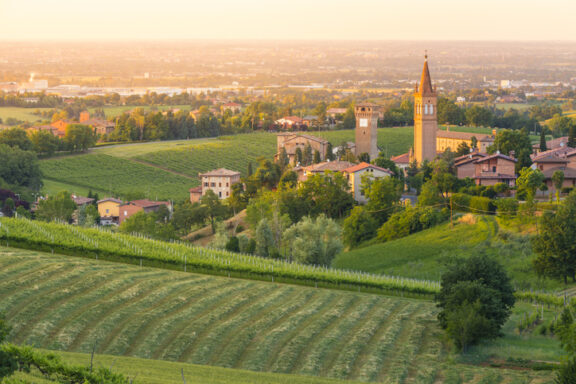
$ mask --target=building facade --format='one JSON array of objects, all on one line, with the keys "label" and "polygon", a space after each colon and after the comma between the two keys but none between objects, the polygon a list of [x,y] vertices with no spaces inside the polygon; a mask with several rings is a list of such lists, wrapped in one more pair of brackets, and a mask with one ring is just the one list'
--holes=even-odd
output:
[{"label": "building facade", "polygon": [[363,103],[355,106],[356,127],[355,130],[355,155],[358,156],[363,153],[368,153],[371,160],[375,159],[378,155],[377,138],[377,125],[379,114],[378,108],[376,105],[369,103]]},{"label": "building facade", "polygon": [[303,155],[308,144],[311,148],[313,156],[315,151],[318,151],[320,156],[320,161],[324,161],[327,153],[329,143],[327,140],[305,134],[297,133],[281,133],[277,135],[277,152],[275,156],[275,161],[279,161],[282,149],[284,149],[289,159],[289,163],[293,165],[297,165],[296,152],[299,147]]},{"label": "building facade", "polygon": [[362,189],[362,179],[365,174],[375,179],[392,176],[392,172],[387,169],[363,162],[345,169],[342,171],[348,181],[354,198],[358,203],[364,204],[369,202]]},{"label": "building facade", "polygon": [[212,190],[220,199],[227,199],[231,194],[231,186],[240,182],[241,175],[240,172],[228,170],[229,169],[220,168],[215,170],[208,172],[199,175],[201,182],[202,192],[201,196],[204,196],[208,190]]},{"label": "building facade", "polygon": [[426,54],[420,84],[416,86],[414,97],[414,159],[419,165],[425,160],[432,161],[436,155],[437,151],[436,146],[437,138],[437,95],[435,89],[433,88],[428,66]]}]

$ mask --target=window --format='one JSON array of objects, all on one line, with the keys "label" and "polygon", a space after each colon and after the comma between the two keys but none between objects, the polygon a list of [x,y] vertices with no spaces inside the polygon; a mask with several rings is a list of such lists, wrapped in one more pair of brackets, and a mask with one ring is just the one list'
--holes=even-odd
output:
[{"label": "window", "polygon": [[222,193],[220,190],[219,195],[220,199],[222,197]]},{"label": "window", "polygon": [[222,187],[222,183],[220,181],[219,186],[220,187]]},{"label": "window", "polygon": [[427,115],[428,113],[428,104],[425,104],[424,107],[425,107],[424,110],[424,114]]},{"label": "window", "polygon": [[496,172],[496,168],[498,167],[494,166],[492,168],[492,172]]},{"label": "window", "polygon": [[227,187],[229,187],[229,183],[227,181],[226,186]]},{"label": "window", "polygon": [[432,115],[434,113],[433,110],[433,104],[430,104],[430,114]]},{"label": "window", "polygon": [[127,216],[128,214],[128,212],[126,211],[124,211],[124,216]]},{"label": "window", "polygon": [[208,181],[207,183],[206,181],[204,184],[205,187],[208,187],[209,185]]},{"label": "window", "polygon": [[227,190],[226,195],[227,196],[229,196],[229,192]]},{"label": "window", "polygon": [[108,214],[109,213],[109,209],[106,209],[106,213]]},{"label": "window", "polygon": [[215,181],[214,183],[213,181],[211,184],[211,187],[215,187],[216,185]]}]

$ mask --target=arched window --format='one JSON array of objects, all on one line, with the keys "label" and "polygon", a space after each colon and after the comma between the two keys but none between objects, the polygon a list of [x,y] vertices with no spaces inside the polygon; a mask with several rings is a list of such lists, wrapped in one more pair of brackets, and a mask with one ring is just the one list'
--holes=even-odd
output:
[{"label": "arched window", "polygon": [[430,104],[430,114],[433,115],[434,114],[433,109],[433,104]]},{"label": "arched window", "polygon": [[425,104],[424,107],[424,114],[427,115],[428,113],[428,104]]}]

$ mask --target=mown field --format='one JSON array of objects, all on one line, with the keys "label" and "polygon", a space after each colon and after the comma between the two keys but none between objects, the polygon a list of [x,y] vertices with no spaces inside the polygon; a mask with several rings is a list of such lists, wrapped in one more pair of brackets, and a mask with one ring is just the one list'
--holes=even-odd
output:
[{"label": "mown field", "polygon": [[[0,302],[14,328],[9,338],[12,342],[50,349],[87,353],[94,348],[98,354],[128,356],[258,371],[318,376],[331,378],[398,383],[424,383],[499,382],[537,383],[549,381],[550,373],[485,368],[451,363],[446,354],[435,319],[436,308],[432,302],[233,279],[190,274],[4,248],[0,248]],[[134,371],[155,368],[159,363],[125,364]]]},{"label": "mown field", "polygon": [[4,121],[8,118],[14,118],[22,121],[31,122],[35,122],[45,120],[40,116],[33,114],[36,110],[44,111],[52,109],[50,108],[32,108],[10,107],[0,107],[0,118]]},{"label": "mown field", "polygon": [[477,216],[477,223],[456,223],[452,229],[448,223],[396,240],[372,245],[339,254],[331,266],[338,268],[357,270],[438,281],[446,263],[453,257],[467,256],[476,253],[484,253],[494,256],[508,270],[518,289],[554,290],[563,288],[562,283],[548,279],[539,279],[532,268],[531,263],[533,256],[531,245],[528,237],[503,227],[495,216]]}]

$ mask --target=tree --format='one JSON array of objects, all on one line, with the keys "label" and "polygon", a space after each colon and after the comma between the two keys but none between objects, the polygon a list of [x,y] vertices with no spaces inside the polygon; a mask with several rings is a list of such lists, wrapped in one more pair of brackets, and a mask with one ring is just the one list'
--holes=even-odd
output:
[{"label": "tree", "polygon": [[318,150],[314,150],[313,163],[316,164],[320,163],[321,161],[320,152]]},{"label": "tree", "polygon": [[335,221],[323,215],[321,215],[314,219],[310,217],[305,217],[299,222],[288,228],[284,233],[285,242],[292,259],[300,263],[329,266],[333,259],[343,248],[340,238],[341,236],[341,229]]},{"label": "tree", "polygon": [[206,207],[197,202],[193,204],[189,201],[187,201],[182,204],[177,205],[174,210],[171,222],[175,230],[182,235],[188,234],[191,230],[193,225],[200,225],[204,224],[208,216]]},{"label": "tree", "polygon": [[278,162],[282,170],[283,169],[289,164],[289,158],[286,151],[285,147],[282,147],[279,155]]},{"label": "tree", "polygon": [[435,299],[441,311],[438,315],[438,319],[442,328],[446,329],[459,349],[466,350],[467,346],[474,344],[484,338],[493,338],[500,335],[502,327],[509,317],[515,302],[514,291],[510,279],[501,265],[496,261],[482,254],[477,254],[465,259],[458,259],[448,266],[446,271],[441,278],[441,288]]},{"label": "tree", "polygon": [[16,186],[20,186],[32,189],[37,190],[42,186],[42,176],[36,154],[30,151],[24,151],[16,147],[12,148],[4,144],[0,144],[0,182],[3,181],[10,185]]},{"label": "tree", "polygon": [[329,141],[326,147],[325,161],[331,161],[335,160],[335,156],[333,152],[333,147],[331,143]]},{"label": "tree", "polygon": [[462,141],[458,146],[458,147],[456,150],[456,156],[461,156],[469,154],[471,149],[466,142]]},{"label": "tree", "polygon": [[49,156],[53,155],[59,148],[60,142],[57,136],[54,135],[50,132],[42,130],[37,130],[39,131],[34,131],[29,134],[29,137],[32,144],[32,149],[37,153]]},{"label": "tree", "polygon": [[540,141],[539,148],[541,152],[547,151],[547,147],[545,131],[543,128],[540,133]]},{"label": "tree", "polygon": [[335,173],[328,171],[322,174],[317,173],[308,177],[307,180],[301,183],[298,189],[298,197],[306,202],[309,210],[307,215],[314,216],[323,214],[330,218],[340,218],[346,216],[354,204],[354,200],[349,191],[350,187],[345,177],[340,173]]},{"label": "tree", "polygon": [[68,124],[66,128],[66,132],[64,137],[64,141],[70,151],[74,152],[79,151],[85,151],[94,145],[96,141],[95,134],[89,126],[81,124]]},{"label": "tree", "polygon": [[383,224],[393,212],[395,206],[400,200],[402,189],[402,184],[396,179],[392,177],[386,177],[377,179],[373,179],[365,176],[362,180],[362,189],[368,200],[367,204],[365,205],[366,209],[375,219],[378,226]]},{"label": "tree", "polygon": [[300,147],[297,147],[295,151],[295,164],[298,165],[305,165],[303,162],[303,155],[302,151]]},{"label": "tree", "polygon": [[3,378],[10,376],[16,371],[17,367],[17,363],[13,356],[2,348],[2,345],[5,343],[6,339],[10,332],[11,328],[8,324],[5,317],[4,313],[0,312],[0,382],[3,382]]},{"label": "tree", "polygon": [[576,139],[575,134],[576,136],[575,130],[576,132],[576,127],[573,123],[570,127],[569,132],[569,136],[567,145],[569,146],[567,147],[575,148],[576,146]]},{"label": "tree", "polygon": [[256,245],[256,254],[263,257],[269,257],[273,253],[277,246],[275,243],[273,234],[269,223],[267,219],[263,218],[258,225],[256,229],[255,235]]},{"label": "tree", "polygon": [[465,114],[467,123],[470,125],[477,127],[480,126],[490,126],[494,117],[492,112],[488,108],[482,107],[478,105],[474,105],[466,110]]},{"label": "tree", "polygon": [[352,248],[361,243],[375,237],[378,225],[375,219],[366,211],[364,207],[357,206],[352,209],[350,216],[345,219],[343,223],[343,240],[345,244]]},{"label": "tree", "polygon": [[576,382],[576,357],[571,357],[570,359],[560,365],[560,369],[557,371],[555,380],[554,381],[555,384],[572,384]]},{"label": "tree", "polygon": [[72,219],[72,215],[77,208],[68,191],[62,191],[55,195],[50,196],[46,199],[39,202],[36,214],[38,218],[47,221],[52,221],[56,220],[68,222]]},{"label": "tree", "polygon": [[206,211],[206,215],[210,222],[213,235],[216,231],[216,220],[225,218],[228,214],[228,210],[226,206],[224,206],[218,196],[210,189],[209,189],[200,200],[201,204],[205,207]]},{"label": "tree", "polygon": [[308,165],[312,164],[313,158],[312,148],[310,144],[308,143],[307,143],[304,149],[303,156],[303,163],[304,165]]},{"label": "tree", "polygon": [[24,129],[13,127],[15,128],[11,128],[0,130],[0,144],[5,144],[11,147],[15,147],[26,151],[32,149],[32,143],[28,137]]},{"label": "tree", "polygon": [[357,158],[357,159],[359,162],[363,162],[370,163],[370,155],[366,152],[362,152],[364,153],[359,154]]},{"label": "tree", "polygon": [[564,136],[569,133],[570,129],[574,124],[574,120],[572,118],[565,116],[560,115],[562,114],[557,114],[549,120],[547,125],[550,130],[555,137],[559,137]]},{"label": "tree", "polygon": [[520,172],[520,174],[516,182],[517,186],[517,194],[518,198],[522,198],[531,203],[535,199],[536,190],[542,186],[545,179],[544,175],[540,170],[536,169],[527,168],[523,168]]},{"label": "tree", "polygon": [[552,178],[551,178],[555,188],[556,199],[559,204],[560,198],[560,192],[562,188],[564,181],[565,176],[563,171],[559,170],[558,170],[553,173]]},{"label": "tree", "polygon": [[533,263],[538,275],[564,279],[563,280],[566,285],[569,276],[576,282],[576,194],[570,194],[559,207],[555,214],[545,213],[541,220],[539,234],[533,238],[532,243],[534,251],[537,255]]},{"label": "tree", "polygon": [[506,129],[499,131],[495,138],[494,144],[488,148],[488,153],[495,153],[498,151],[503,154],[509,155],[513,152],[515,153],[518,160],[516,166],[516,172],[525,167],[529,167],[532,163],[529,155],[532,153],[532,143],[526,131],[522,130],[512,130]]}]

